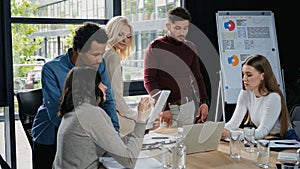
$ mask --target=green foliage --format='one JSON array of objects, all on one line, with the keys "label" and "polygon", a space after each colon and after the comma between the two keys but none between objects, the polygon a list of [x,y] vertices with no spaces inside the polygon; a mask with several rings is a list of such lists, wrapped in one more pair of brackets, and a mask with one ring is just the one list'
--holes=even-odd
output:
[{"label": "green foliage", "polygon": [[[42,37],[35,37],[34,39],[30,37],[33,33],[35,33],[38,29],[37,25],[21,24],[12,24],[11,30],[12,32],[12,42],[13,56],[13,60],[14,64],[22,64],[27,63],[27,58],[28,60],[30,56],[34,55],[34,52],[41,48],[41,43],[43,39]],[[33,12],[37,9],[38,5],[39,4],[36,4],[32,6],[30,0],[11,0],[11,15],[15,17],[19,16],[26,17],[34,17]],[[33,66],[25,66],[23,67],[16,67],[14,71],[14,76],[17,77],[23,77],[28,71],[33,69]]]},{"label": "green foliage", "polygon": [[37,9],[38,5],[37,3],[32,6],[31,5],[31,1],[29,0],[20,0],[22,1],[18,0],[17,1],[15,0],[11,0],[11,12],[12,16],[16,16],[29,17],[34,17],[33,12]]},{"label": "green foliage", "polygon": [[69,31],[70,29],[70,33],[64,40],[64,44],[65,44],[64,48],[67,49],[72,47],[72,44],[73,38],[75,35],[75,30],[76,26],[74,25],[68,25]]},{"label": "green foliage", "polygon": [[145,13],[150,13],[154,12],[154,0],[148,0],[144,2],[144,10],[147,12]]},{"label": "green foliage", "polygon": [[154,11],[154,0],[148,0],[144,2],[144,15],[146,15],[146,19],[149,19],[151,15]]},{"label": "green foliage", "polygon": [[127,73],[123,76],[125,76],[125,80],[131,80],[131,75],[128,73]]},{"label": "green foliage", "polygon": [[137,13],[137,2],[135,1],[136,2],[131,2],[131,13],[135,13],[133,14]]}]

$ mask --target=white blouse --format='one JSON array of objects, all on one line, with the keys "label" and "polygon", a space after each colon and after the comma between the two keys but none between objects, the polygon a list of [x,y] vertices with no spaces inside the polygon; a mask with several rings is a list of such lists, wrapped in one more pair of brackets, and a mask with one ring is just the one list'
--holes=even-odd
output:
[{"label": "white blouse", "polygon": [[276,134],[280,133],[280,126],[279,117],[281,110],[281,99],[279,93],[271,93],[268,95],[257,98],[252,90],[244,90],[242,89],[239,94],[236,107],[233,114],[232,118],[225,124],[225,128],[230,130],[231,129],[238,129],[242,121],[248,110],[249,111],[252,123],[258,128],[255,131],[255,138],[258,139],[262,138],[269,134]]}]

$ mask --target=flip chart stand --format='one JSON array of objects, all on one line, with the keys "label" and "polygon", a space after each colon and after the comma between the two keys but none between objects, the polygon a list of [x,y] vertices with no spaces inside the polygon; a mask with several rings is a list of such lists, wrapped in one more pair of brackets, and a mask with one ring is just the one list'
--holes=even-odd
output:
[{"label": "flip chart stand", "polygon": [[219,77],[220,77],[218,89],[217,100],[216,107],[215,118],[215,122],[219,121],[218,120],[218,112],[219,108],[220,96],[221,98],[221,103],[222,109],[223,121],[226,122],[225,119],[225,113],[224,98],[223,87],[222,82],[222,78],[221,69],[219,72]]}]

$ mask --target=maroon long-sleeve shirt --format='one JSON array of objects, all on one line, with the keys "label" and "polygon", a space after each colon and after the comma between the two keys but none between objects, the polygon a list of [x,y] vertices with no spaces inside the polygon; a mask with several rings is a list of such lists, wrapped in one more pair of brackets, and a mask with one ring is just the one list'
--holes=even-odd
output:
[{"label": "maroon long-sleeve shirt", "polygon": [[[189,41],[181,42],[167,35],[156,39],[150,43],[145,53],[144,64],[144,85],[146,89],[149,94],[158,89],[161,90],[169,90],[171,91],[170,95],[168,99],[168,103],[170,103],[179,100],[183,97],[188,97],[192,98],[195,92],[198,99],[198,101],[207,101],[208,99],[205,86],[202,75],[200,71],[200,67],[199,58],[197,54],[197,50],[195,46],[192,42]],[[168,104],[164,110],[169,110]]]}]

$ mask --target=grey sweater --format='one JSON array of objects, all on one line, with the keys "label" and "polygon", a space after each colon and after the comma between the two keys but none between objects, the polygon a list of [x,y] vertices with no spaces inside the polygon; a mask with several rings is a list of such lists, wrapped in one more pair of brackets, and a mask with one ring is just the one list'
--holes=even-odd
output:
[{"label": "grey sweater", "polygon": [[57,150],[55,159],[53,165],[53,169],[97,169],[99,165],[99,157],[103,155],[106,152],[126,168],[134,168],[138,156],[141,148],[146,124],[142,123],[136,123],[134,131],[121,139],[115,130],[108,115],[106,114],[104,110],[99,107],[84,103],[71,112],[65,114],[60,125],[57,136]]}]

